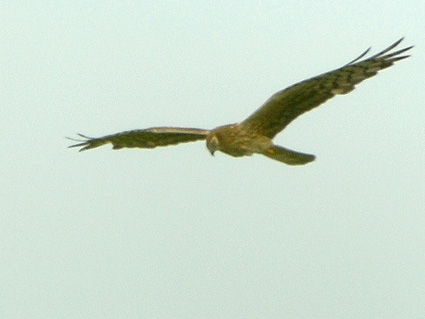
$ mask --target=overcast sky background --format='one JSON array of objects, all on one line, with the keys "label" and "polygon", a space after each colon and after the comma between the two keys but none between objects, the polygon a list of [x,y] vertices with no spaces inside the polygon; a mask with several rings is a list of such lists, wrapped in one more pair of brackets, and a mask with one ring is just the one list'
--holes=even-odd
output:
[{"label": "overcast sky background", "polygon": [[[425,3],[421,1],[334,1],[77,1],[1,1],[0,6],[0,109],[0,318],[422,318],[425,311],[425,36]],[[402,46],[415,45],[411,57],[361,84],[353,93],[338,97],[298,119],[276,138],[277,143],[292,149],[317,155],[316,161],[303,167],[292,167],[258,156],[235,159],[221,153],[211,157],[203,142],[153,150],[111,150],[109,146],[82,153],[67,148],[77,133],[100,136],[125,130],[163,125],[208,128],[243,120],[275,92],[294,83],[344,65],[370,46],[376,53],[405,35]]]}]

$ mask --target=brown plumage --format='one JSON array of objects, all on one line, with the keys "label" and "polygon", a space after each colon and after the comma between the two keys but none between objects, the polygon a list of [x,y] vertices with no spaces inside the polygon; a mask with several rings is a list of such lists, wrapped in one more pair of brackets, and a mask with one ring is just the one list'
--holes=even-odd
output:
[{"label": "brown plumage", "polygon": [[370,77],[374,76],[377,72],[390,66],[397,61],[407,58],[410,55],[402,55],[405,51],[411,50],[412,46],[390,53],[403,39],[402,38],[384,50],[366,59],[360,60],[369,52],[370,48],[351,62],[340,68],[298,83],[274,94],[256,111],[246,119],[239,123],[221,126],[211,130],[206,130],[193,128],[159,127],[122,132],[98,138],[93,138],[78,134],[85,139],[76,141],[81,142],[69,147],[81,147],[80,151],[87,150],[109,143],[113,144],[113,149],[128,148],[153,148],[200,140],[206,140],[208,148],[212,155],[216,151],[220,151],[235,157],[250,155],[257,153],[290,165],[302,165],[314,160],[314,155],[299,153],[273,144],[272,139],[297,117],[321,104],[336,95],[349,93],[354,89],[355,85]]}]

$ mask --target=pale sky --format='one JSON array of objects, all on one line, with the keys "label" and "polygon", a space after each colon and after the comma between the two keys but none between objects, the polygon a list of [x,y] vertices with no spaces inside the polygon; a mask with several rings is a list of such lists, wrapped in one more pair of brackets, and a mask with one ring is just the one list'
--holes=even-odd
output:
[{"label": "pale sky", "polygon": [[[425,1],[214,1],[157,1],[3,1],[0,5],[0,126],[2,134],[0,141],[0,318],[423,318],[425,311],[425,56]],[[306,166],[292,167],[258,156],[236,159],[222,154],[211,157],[203,142],[149,150],[113,150],[108,146],[82,153],[68,147],[76,133],[99,136],[126,130],[165,125],[209,128],[243,120],[275,92],[294,83],[344,65],[370,46],[374,54],[404,36],[401,47],[415,45],[410,57],[361,84],[350,94],[337,97],[297,120],[276,138],[276,143],[297,151],[316,154],[316,161]]]}]

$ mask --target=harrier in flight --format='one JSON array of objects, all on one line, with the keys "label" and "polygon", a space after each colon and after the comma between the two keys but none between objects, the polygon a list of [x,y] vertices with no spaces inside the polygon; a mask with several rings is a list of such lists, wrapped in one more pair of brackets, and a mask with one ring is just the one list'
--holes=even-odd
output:
[{"label": "harrier in flight", "polygon": [[85,140],[75,140],[79,143],[69,147],[81,147],[80,151],[91,149],[108,143],[112,144],[113,149],[130,148],[151,148],[201,140],[206,140],[207,148],[213,156],[215,151],[220,151],[235,157],[247,156],[256,153],[264,155],[272,159],[291,165],[304,165],[314,160],[316,156],[298,152],[273,144],[272,139],[289,124],[300,115],[315,108],[336,95],[346,94],[352,91],[358,83],[377,74],[377,72],[390,66],[395,62],[410,57],[403,54],[414,46],[412,46],[391,52],[403,39],[402,38],[384,50],[368,58],[361,60],[370,50],[369,48],[357,58],[340,68],[303,81],[293,85],[272,95],[262,106],[242,122],[217,127],[211,130],[192,128],[166,127],[156,127],[122,132],[97,138],[93,138],[78,134]]}]

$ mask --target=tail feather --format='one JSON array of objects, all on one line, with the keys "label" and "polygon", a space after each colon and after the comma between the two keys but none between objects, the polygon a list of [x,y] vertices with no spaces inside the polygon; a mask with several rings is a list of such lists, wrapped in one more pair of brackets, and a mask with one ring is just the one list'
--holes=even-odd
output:
[{"label": "tail feather", "polygon": [[304,165],[310,162],[314,161],[315,157],[314,155],[296,152],[279,146],[273,145],[263,152],[263,156],[264,155],[270,158],[284,163],[290,165]]}]

